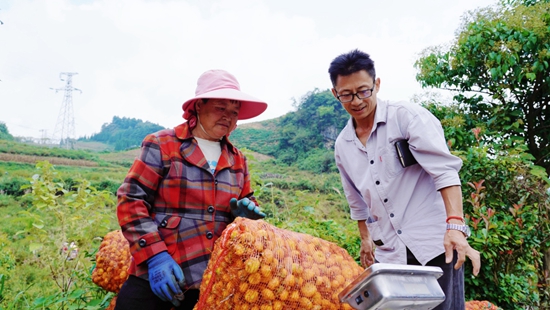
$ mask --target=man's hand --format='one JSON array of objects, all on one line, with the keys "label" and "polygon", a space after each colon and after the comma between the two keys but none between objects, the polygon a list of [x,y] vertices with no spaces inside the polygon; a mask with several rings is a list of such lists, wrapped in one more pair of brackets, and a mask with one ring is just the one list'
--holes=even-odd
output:
[{"label": "man's hand", "polygon": [[185,280],[182,269],[168,253],[165,251],[157,254],[147,260],[149,271],[149,280],[151,288],[155,295],[164,301],[169,301],[176,307],[181,304],[176,296],[183,296],[181,288],[185,285]]},{"label": "man's hand", "polygon": [[361,241],[360,255],[360,259],[361,265],[365,268],[367,268],[373,264],[374,264],[374,244],[372,240],[370,239],[366,239]]},{"label": "man's hand", "polygon": [[231,198],[230,202],[231,212],[235,217],[244,217],[255,220],[265,218],[265,213],[261,212],[259,208],[255,203],[247,198],[242,199],[237,201],[237,198]]},{"label": "man's hand", "polygon": [[473,269],[473,275],[477,276],[479,272],[481,266],[480,253],[469,245],[463,233],[457,230],[448,230],[445,234],[444,241],[446,263],[451,263],[453,259],[453,250],[456,250],[458,255],[457,263],[455,264],[454,268],[457,269],[461,267],[465,261],[466,255],[472,261]]}]

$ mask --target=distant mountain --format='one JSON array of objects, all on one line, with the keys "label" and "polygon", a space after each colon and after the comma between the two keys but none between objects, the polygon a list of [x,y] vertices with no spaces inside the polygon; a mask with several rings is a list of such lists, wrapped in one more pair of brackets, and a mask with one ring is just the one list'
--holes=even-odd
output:
[{"label": "distant mountain", "polygon": [[147,121],[143,121],[138,119],[114,116],[112,122],[103,124],[100,132],[91,136],[88,138],[81,138],[77,140],[87,142],[91,141],[100,142],[113,146],[116,151],[124,150],[140,146],[142,141],[148,133],[149,134],[166,128],[159,125]]}]

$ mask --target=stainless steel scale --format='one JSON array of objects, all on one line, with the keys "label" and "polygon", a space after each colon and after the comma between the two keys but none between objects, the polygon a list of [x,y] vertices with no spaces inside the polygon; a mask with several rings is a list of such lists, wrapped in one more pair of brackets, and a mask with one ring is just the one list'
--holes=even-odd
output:
[{"label": "stainless steel scale", "polygon": [[438,267],[405,265],[376,263],[367,268],[362,274],[347,286],[344,290],[339,293],[339,297],[340,301],[350,304],[354,309],[364,310],[369,309],[390,310],[397,309],[401,310],[406,309],[432,309],[444,301],[445,296],[437,281],[438,278],[443,275],[442,269]]}]

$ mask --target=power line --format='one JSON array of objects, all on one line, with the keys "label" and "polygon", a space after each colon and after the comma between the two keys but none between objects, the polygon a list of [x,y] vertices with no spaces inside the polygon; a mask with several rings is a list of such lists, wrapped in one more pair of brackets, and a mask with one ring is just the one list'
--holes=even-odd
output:
[{"label": "power line", "polygon": [[[74,148],[75,138],[75,125],[73,108],[72,97],[72,91],[82,91],[72,86],[72,76],[79,73],[73,72],[62,72],[60,75],[60,81],[66,81],[65,87],[56,89],[50,88],[57,92],[63,90],[64,92],[64,96],[61,108],[57,120],[54,132],[52,136],[52,141],[56,144],[58,140],[60,146],[66,148]],[[66,75],[66,80],[63,79],[62,75]]]}]

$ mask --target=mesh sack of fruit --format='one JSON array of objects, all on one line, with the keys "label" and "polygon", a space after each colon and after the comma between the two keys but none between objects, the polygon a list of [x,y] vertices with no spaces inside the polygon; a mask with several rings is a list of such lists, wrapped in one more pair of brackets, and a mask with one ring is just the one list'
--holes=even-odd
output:
[{"label": "mesh sack of fruit", "polygon": [[105,310],[114,310],[114,309],[116,305],[117,296],[115,295],[111,300],[109,304]]},{"label": "mesh sack of fruit", "polygon": [[339,302],[338,293],[355,278],[360,275],[363,270],[344,249],[335,244],[313,236],[277,228],[262,220],[254,221],[239,217],[225,229],[221,237],[216,241],[211,258],[204,274],[200,289],[200,298],[195,308],[196,310],[247,309],[271,310],[292,309],[352,309],[348,304]]},{"label": "mesh sack of fruit", "polygon": [[108,291],[117,293],[128,277],[128,271],[131,260],[131,255],[129,249],[129,244],[119,229],[108,233],[103,239],[96,255],[96,265],[92,273],[92,281],[99,286]]},{"label": "mesh sack of fruit", "polygon": [[466,302],[465,307],[466,310],[500,310],[501,308],[490,302],[485,300],[472,300]]}]

